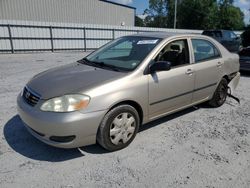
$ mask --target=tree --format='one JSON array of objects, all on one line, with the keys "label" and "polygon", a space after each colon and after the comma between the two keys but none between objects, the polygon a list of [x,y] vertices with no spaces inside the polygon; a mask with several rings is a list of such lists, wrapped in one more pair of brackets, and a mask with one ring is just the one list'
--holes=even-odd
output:
[{"label": "tree", "polygon": [[[174,23],[175,9],[175,0],[168,0],[168,2],[167,0],[168,4],[167,8],[168,6],[167,17],[167,25],[169,28],[173,28],[174,27]],[[181,4],[179,3],[183,0],[177,0],[177,4]]]},{"label": "tree", "polygon": [[[210,28],[216,28],[217,23],[218,23],[217,19],[218,11],[217,0],[202,0],[204,1],[196,0],[177,0],[178,5],[177,24],[177,28],[197,29]],[[175,0],[149,0],[149,9],[146,9],[145,12],[148,16],[146,20],[146,26],[155,27],[164,27],[173,28],[174,24],[175,4]]]},{"label": "tree", "polygon": [[220,27],[224,29],[230,29],[239,30],[244,28],[244,15],[240,8],[233,6],[233,0],[220,0],[219,3],[219,7]]},{"label": "tree", "polygon": [[169,15],[171,11],[172,7],[171,7],[174,0],[149,0],[149,9],[146,9],[144,12],[147,16],[145,20],[146,24],[146,26],[155,27],[160,27],[164,28],[167,27],[171,27],[169,23],[170,23]]},{"label": "tree", "polygon": [[136,16],[135,17],[135,26],[142,27],[144,26],[144,22],[143,21],[140,17]]},{"label": "tree", "polygon": [[216,1],[210,1],[209,3],[208,1],[208,6],[207,13],[203,20],[202,27],[202,29],[217,29],[219,26],[219,22],[220,24],[219,20],[220,20],[218,13],[219,13],[219,9]]},{"label": "tree", "polygon": [[[188,29],[202,29],[200,30],[209,29],[234,29],[236,30],[244,28],[244,15],[242,11],[238,8],[233,5],[234,0],[178,0],[177,23],[177,28]],[[148,15],[144,21],[144,25],[150,27],[164,27],[173,28],[174,24],[175,0],[149,0],[149,9],[146,9],[144,13]]]},{"label": "tree", "polygon": [[197,0],[183,0],[178,9],[178,17],[177,15],[178,21],[178,27],[180,28],[193,29],[213,29],[217,27],[218,25],[218,8],[216,0],[205,0],[201,1]]}]

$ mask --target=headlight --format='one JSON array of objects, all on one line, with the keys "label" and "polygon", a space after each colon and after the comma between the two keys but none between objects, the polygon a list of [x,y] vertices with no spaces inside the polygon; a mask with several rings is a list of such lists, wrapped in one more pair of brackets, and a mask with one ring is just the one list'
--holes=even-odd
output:
[{"label": "headlight", "polygon": [[85,108],[88,106],[90,99],[90,97],[85,95],[76,94],[72,94],[70,95],[65,95],[63,96],[50,99],[42,104],[41,108],[39,108],[43,111],[60,112],[70,112],[80,110]]}]

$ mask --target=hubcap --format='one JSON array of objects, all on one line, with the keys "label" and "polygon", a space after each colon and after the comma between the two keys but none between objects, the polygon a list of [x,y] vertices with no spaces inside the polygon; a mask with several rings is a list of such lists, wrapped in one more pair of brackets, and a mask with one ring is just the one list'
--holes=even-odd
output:
[{"label": "hubcap", "polygon": [[121,113],[115,118],[111,124],[110,129],[110,138],[111,142],[115,145],[124,144],[128,142],[133,135],[135,131],[135,128],[136,124],[135,119],[133,115],[129,113]]}]

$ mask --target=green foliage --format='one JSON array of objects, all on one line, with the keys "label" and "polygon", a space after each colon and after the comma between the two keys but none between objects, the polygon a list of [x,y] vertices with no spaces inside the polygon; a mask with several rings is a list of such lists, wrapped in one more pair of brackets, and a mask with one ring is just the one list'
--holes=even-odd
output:
[{"label": "green foliage", "polygon": [[137,16],[135,16],[135,26],[142,27],[144,26],[144,23],[142,19]]},{"label": "green foliage", "polygon": [[[173,27],[174,23],[174,8],[175,0],[149,0],[149,9],[144,10],[144,14],[148,15],[145,20],[145,24],[146,26],[155,27],[164,27],[162,28],[169,27]],[[177,0],[179,1],[181,0]]]},{"label": "green foliage", "polygon": [[168,4],[168,0],[149,0],[149,9],[147,9],[143,12],[148,16],[145,19],[145,24],[150,27],[167,27],[167,18]]},{"label": "green foliage", "polygon": [[220,1],[219,6],[219,10],[220,24],[221,28],[226,29],[233,29],[238,30],[243,29],[244,25],[244,15],[242,11],[238,7],[234,7],[232,4],[232,1],[226,0],[222,1]]},{"label": "green foliage", "polygon": [[[243,29],[244,25],[244,15],[242,11],[237,7],[233,6],[233,0],[178,0],[177,23],[177,28],[190,29],[214,29],[218,28],[223,29],[234,29],[236,30]],[[172,28],[174,25],[174,16],[175,0],[149,0],[149,9],[146,9],[144,13],[148,15],[144,21],[144,26],[155,27]]]},{"label": "green foliage", "polygon": [[[167,26],[169,27],[173,27],[174,25],[174,21],[175,7],[175,0],[168,0],[168,5],[167,20]],[[179,1],[181,0],[177,0]]]},{"label": "green foliage", "polygon": [[217,27],[218,23],[218,8],[216,0],[202,0],[204,1],[196,0],[185,0],[179,5],[178,12],[178,27],[180,28],[195,29],[213,29]]}]

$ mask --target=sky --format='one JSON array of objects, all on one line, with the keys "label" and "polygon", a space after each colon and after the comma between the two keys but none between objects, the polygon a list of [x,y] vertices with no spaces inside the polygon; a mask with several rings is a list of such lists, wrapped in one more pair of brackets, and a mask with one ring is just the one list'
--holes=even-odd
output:
[{"label": "sky", "polygon": [[[112,1],[123,4],[135,7],[136,9],[136,14],[139,15],[143,14],[144,11],[147,7],[148,9],[148,1],[150,0],[110,0]],[[250,6],[250,0],[234,0],[234,5],[240,8],[242,8],[241,9],[245,16],[245,20],[244,20],[246,24],[250,24],[250,10],[249,12]]]}]

